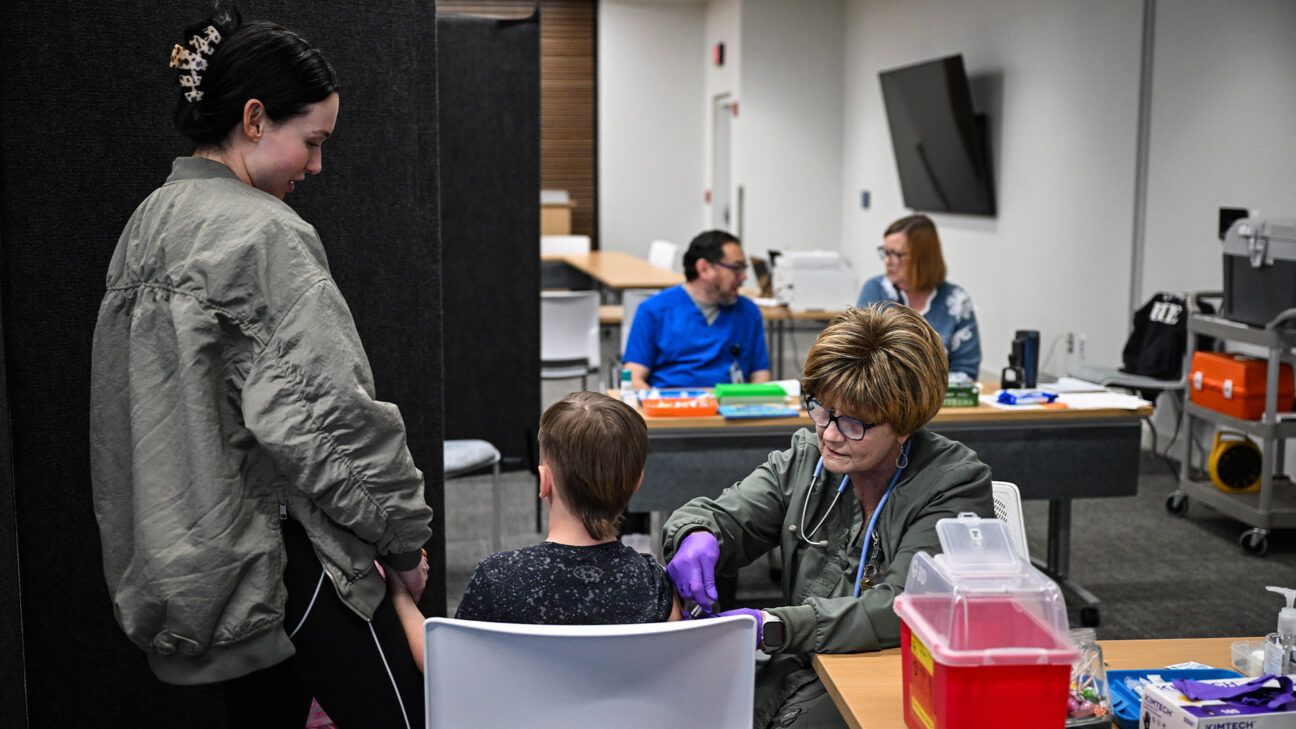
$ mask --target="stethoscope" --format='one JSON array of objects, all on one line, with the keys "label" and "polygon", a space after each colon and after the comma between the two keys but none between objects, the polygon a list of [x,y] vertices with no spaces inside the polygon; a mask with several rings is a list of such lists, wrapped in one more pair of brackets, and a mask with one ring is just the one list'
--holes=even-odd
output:
[{"label": "stethoscope", "polygon": [[[912,441],[907,441],[902,447],[903,465],[898,467],[887,488],[870,518],[861,549],[861,556],[854,584],[854,596],[859,597],[864,569],[871,556],[874,541],[872,537],[879,516],[909,461],[908,455]],[[849,475],[843,476],[831,503],[817,524],[807,533],[805,529],[805,519],[811,491],[823,472],[824,461],[821,455],[812,474],[811,487],[807,489],[799,525],[789,525],[789,531],[796,533],[800,540],[811,546],[825,548],[830,544],[828,540],[811,540],[815,533],[819,530],[849,484]]]}]

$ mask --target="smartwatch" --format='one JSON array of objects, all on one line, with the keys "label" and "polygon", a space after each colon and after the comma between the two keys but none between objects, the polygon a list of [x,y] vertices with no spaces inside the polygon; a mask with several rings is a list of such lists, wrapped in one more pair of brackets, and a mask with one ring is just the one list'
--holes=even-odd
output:
[{"label": "smartwatch", "polygon": [[786,627],[779,618],[766,612],[761,628],[760,648],[763,652],[771,654],[775,653],[782,649],[786,642]]}]

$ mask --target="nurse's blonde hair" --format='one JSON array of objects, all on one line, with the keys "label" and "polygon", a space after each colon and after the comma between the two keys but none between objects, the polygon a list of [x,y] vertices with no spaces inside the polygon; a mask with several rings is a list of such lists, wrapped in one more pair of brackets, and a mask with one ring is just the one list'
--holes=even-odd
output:
[{"label": "nurse's blonde hair", "polygon": [[827,326],[813,344],[805,364],[802,386],[804,396],[816,398],[826,406],[868,422],[889,424],[899,435],[911,435],[935,416],[943,402],[948,381],[948,357],[941,338],[923,317],[909,307],[887,302],[880,302],[863,308],[850,308]]}]

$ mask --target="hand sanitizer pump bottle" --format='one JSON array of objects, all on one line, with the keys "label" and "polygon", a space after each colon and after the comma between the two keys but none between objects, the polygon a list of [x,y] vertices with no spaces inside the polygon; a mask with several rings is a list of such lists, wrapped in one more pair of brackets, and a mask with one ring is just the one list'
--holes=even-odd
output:
[{"label": "hand sanitizer pump bottle", "polygon": [[1268,634],[1265,638],[1263,672],[1280,676],[1296,673],[1296,666],[1292,663],[1296,658],[1296,604],[1296,589],[1292,589],[1269,586],[1266,590],[1282,594],[1286,599],[1287,605],[1279,613],[1276,632]]}]

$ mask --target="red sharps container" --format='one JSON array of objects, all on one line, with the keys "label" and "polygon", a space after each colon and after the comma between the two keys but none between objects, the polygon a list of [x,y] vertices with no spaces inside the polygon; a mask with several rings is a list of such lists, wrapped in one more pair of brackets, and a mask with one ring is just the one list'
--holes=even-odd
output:
[{"label": "red sharps container", "polygon": [[1079,653],[1069,640],[1066,607],[1058,586],[1014,549],[1000,520],[961,513],[957,519],[941,519],[936,526],[943,553],[934,557],[920,552],[912,560],[904,593],[896,598],[894,609],[902,620],[903,699],[906,725],[914,729],[970,729],[979,727],[1058,728],[1065,725],[1071,665]]}]

